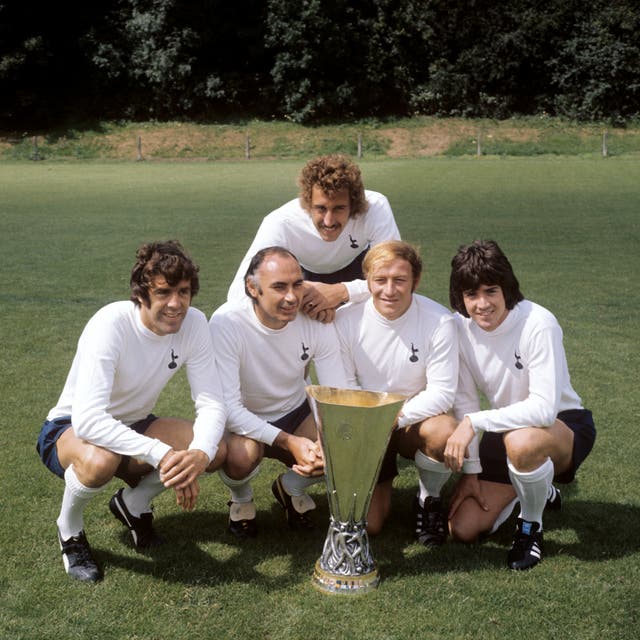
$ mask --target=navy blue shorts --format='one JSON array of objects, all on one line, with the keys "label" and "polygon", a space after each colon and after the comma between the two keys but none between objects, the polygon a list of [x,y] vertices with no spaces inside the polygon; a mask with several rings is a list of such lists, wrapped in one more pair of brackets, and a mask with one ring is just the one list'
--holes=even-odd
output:
[{"label": "navy blue shorts", "polygon": [[[293,434],[300,425],[310,414],[311,409],[307,398],[301,405],[284,416],[270,423],[289,434]],[[272,445],[265,445],[265,457],[278,459],[282,461],[290,467],[296,464],[295,459],[290,453]]]},{"label": "navy blue shorts", "polygon": [[[57,441],[62,434],[71,426],[71,416],[62,416],[51,421],[45,420],[41,428],[39,436],[36,445],[36,449],[42,461],[50,471],[61,478],[64,478],[64,469],[60,463],[57,452]],[[142,435],[147,429],[157,418],[154,414],[150,414],[145,418],[136,422],[129,427]]]},{"label": "navy blue shorts", "polygon": [[[596,431],[591,411],[585,409],[577,409],[560,412],[557,418],[568,426],[574,433],[572,464],[568,470],[554,477],[555,482],[566,484],[572,482],[579,467],[592,450],[595,441]],[[506,451],[503,440],[503,433],[485,432],[480,440],[480,458],[483,471],[478,475],[479,479],[506,484],[511,484],[508,471]]]},{"label": "navy blue shorts", "polygon": [[309,281],[326,283],[327,284],[334,284],[344,282],[348,282],[357,279],[363,279],[362,263],[369,247],[359,254],[351,263],[341,269],[331,273],[317,273],[309,271],[303,267],[302,270],[304,279]]}]

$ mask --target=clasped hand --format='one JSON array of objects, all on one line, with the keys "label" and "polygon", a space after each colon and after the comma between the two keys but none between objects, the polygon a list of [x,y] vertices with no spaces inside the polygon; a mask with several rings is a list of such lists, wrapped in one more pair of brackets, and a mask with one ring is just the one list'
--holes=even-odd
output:
[{"label": "clasped hand", "polygon": [[184,511],[191,511],[195,507],[199,493],[198,477],[205,471],[209,463],[209,458],[204,452],[198,449],[176,451],[172,449],[162,458],[159,466],[160,478],[166,488],[173,488],[175,492],[177,505]]}]

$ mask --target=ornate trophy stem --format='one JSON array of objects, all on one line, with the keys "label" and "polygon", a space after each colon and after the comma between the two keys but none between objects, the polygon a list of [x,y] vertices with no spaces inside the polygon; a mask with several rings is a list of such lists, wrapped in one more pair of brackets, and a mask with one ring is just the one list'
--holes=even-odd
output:
[{"label": "ornate trophy stem", "polygon": [[314,581],[319,588],[334,593],[341,593],[350,591],[363,593],[376,587],[379,581],[379,577],[374,559],[370,551],[368,535],[366,529],[366,522],[339,522],[331,517],[329,527],[322,554],[316,564],[314,575]]},{"label": "ornate trophy stem", "polygon": [[392,426],[405,397],[397,394],[339,389],[319,386],[309,386],[306,391],[316,403],[318,426],[324,455],[329,503],[331,514],[329,527],[322,554],[316,563],[313,580],[315,586],[326,593],[366,593],[378,585],[379,577],[375,561],[371,552],[366,527],[366,516],[385,452],[391,435]]}]

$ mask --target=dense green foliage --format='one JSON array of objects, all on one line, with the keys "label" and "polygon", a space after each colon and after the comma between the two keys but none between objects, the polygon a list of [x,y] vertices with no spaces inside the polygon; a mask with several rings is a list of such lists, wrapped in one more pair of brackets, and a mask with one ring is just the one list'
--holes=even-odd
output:
[{"label": "dense green foliage", "polygon": [[583,120],[608,119],[619,123],[640,113],[640,3],[636,0],[596,0],[586,3],[581,0],[512,0],[508,2],[489,0],[365,0],[355,3],[344,0],[242,0],[232,3],[215,0],[99,0],[78,5],[60,20],[61,6],[40,0],[12,0],[0,4],[0,124],[4,129],[28,125],[31,130],[83,119],[137,118],[218,120],[232,116],[274,117],[306,122],[415,114],[504,118],[515,115],[545,113]]}]

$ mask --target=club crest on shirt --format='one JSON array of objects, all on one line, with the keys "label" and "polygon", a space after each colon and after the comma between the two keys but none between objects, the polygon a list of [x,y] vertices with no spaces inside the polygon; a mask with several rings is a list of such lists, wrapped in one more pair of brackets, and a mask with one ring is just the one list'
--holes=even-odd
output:
[{"label": "club crest on shirt", "polygon": [[515,361],[515,368],[519,370],[523,370],[523,365],[521,361],[521,357],[516,350],[514,353]]},{"label": "club crest on shirt", "polygon": [[354,249],[359,248],[359,243],[358,245],[357,239],[353,238],[349,233],[350,247]]},{"label": "club crest on shirt", "polygon": [[418,362],[419,358],[416,354],[419,353],[419,349],[415,348],[414,344],[412,342],[411,344],[411,351],[412,353],[408,360],[413,363],[414,363]]},{"label": "club crest on shirt", "polygon": [[176,354],[175,355],[173,348],[171,350],[171,362],[167,365],[169,369],[174,369],[178,366],[177,365],[175,361],[180,357]]},{"label": "club crest on shirt", "polygon": [[303,361],[305,361],[309,359],[309,355],[307,352],[309,351],[309,347],[306,347],[303,341],[302,346],[302,353],[299,358]]}]

